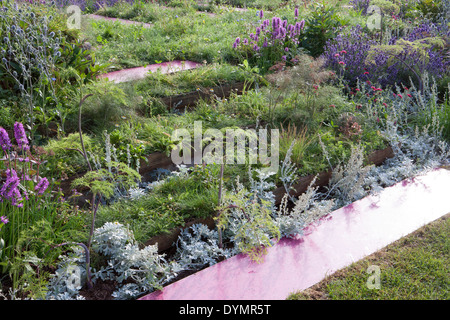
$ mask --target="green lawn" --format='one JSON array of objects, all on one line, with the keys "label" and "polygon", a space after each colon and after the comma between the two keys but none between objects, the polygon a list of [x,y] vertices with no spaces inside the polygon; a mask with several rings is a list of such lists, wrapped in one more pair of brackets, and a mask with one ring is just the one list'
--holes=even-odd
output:
[{"label": "green lawn", "polygon": [[[397,241],[383,249],[333,274],[317,284],[301,292],[294,293],[289,296],[288,300],[415,300],[450,300],[450,294],[450,214],[447,215],[421,228],[409,235]],[[375,288],[374,273],[367,273],[369,266],[379,266],[379,289]]]}]

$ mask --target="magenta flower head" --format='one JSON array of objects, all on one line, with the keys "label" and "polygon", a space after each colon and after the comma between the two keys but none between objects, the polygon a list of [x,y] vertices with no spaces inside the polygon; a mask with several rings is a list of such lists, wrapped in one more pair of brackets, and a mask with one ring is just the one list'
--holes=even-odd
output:
[{"label": "magenta flower head", "polygon": [[18,188],[20,183],[20,181],[15,170],[13,169],[9,169],[5,171],[7,178],[0,191],[0,200],[3,201],[3,199],[11,200],[11,204],[15,206],[20,207],[24,205],[20,202],[22,199],[20,192]]},{"label": "magenta flower head", "polygon": [[300,30],[304,28],[305,24],[305,20],[301,20],[299,23],[299,28]]},{"label": "magenta flower head", "polygon": [[26,133],[23,127],[22,123],[16,122],[14,125],[14,134],[17,144],[24,150],[30,149],[29,148],[28,143],[29,143],[27,138]]},{"label": "magenta flower head", "polygon": [[48,187],[49,186],[49,182],[47,178],[42,178],[38,183],[35,188],[35,190],[39,195],[43,194]]},{"label": "magenta flower head", "polygon": [[261,20],[264,16],[264,14],[263,10],[260,10],[259,15],[259,16]]},{"label": "magenta flower head", "polygon": [[272,20],[272,27],[274,30],[278,29],[279,25],[280,25],[281,19],[277,17],[273,17]]},{"label": "magenta flower head", "polygon": [[235,40],[234,45],[233,43],[233,48],[237,48],[240,42],[240,38],[238,36]]},{"label": "magenta flower head", "polygon": [[299,11],[298,8],[295,8],[294,13],[294,15],[297,19],[299,15]]},{"label": "magenta flower head", "polygon": [[7,217],[5,216],[1,216],[0,218],[0,222],[4,224],[7,224],[9,221]]},{"label": "magenta flower head", "polygon": [[9,136],[7,132],[4,128],[0,127],[0,147],[4,150],[2,151],[9,150],[11,147],[11,142]]}]

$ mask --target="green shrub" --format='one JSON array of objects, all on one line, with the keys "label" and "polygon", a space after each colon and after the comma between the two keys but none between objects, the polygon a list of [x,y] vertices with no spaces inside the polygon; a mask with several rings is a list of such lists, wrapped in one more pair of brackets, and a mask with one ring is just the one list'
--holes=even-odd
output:
[{"label": "green shrub", "polygon": [[301,43],[302,47],[306,49],[314,57],[320,56],[323,52],[327,41],[334,38],[338,33],[340,28],[348,24],[348,20],[340,16],[337,9],[331,5],[317,3],[315,8],[312,8],[312,11],[306,20],[304,32],[304,37]]}]

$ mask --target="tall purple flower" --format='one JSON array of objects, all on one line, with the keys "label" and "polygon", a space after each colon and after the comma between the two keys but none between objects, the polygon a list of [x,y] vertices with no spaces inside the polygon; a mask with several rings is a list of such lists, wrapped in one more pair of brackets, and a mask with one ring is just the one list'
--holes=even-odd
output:
[{"label": "tall purple flower", "polygon": [[16,122],[14,125],[14,135],[17,143],[19,147],[20,147],[24,150],[30,149],[29,148],[28,144],[29,142],[27,138],[26,133],[23,127],[22,123]]},{"label": "tall purple flower", "polygon": [[297,7],[296,7],[294,11],[294,14],[295,18],[298,18],[299,14],[299,11]]},{"label": "tall purple flower", "polygon": [[5,216],[1,216],[0,219],[0,223],[7,224],[9,221],[7,217]]},{"label": "tall purple flower", "polygon": [[0,145],[4,152],[6,151],[4,150],[10,150],[11,146],[11,142],[8,134],[4,128],[0,127]]},{"label": "tall purple flower", "polygon": [[20,181],[15,170],[13,169],[7,169],[6,172],[7,179],[0,190],[0,201],[4,202],[3,201],[3,199],[11,200],[12,205],[14,205],[18,207],[22,207],[23,205],[22,203],[18,203],[22,200],[22,197],[18,188]]},{"label": "tall purple flower", "polygon": [[260,10],[259,15],[259,16],[261,20],[264,16],[264,14],[263,10]]},{"label": "tall purple flower", "polygon": [[43,194],[48,187],[49,186],[49,182],[47,178],[41,178],[41,179],[35,187],[35,192],[36,190],[39,195]]}]

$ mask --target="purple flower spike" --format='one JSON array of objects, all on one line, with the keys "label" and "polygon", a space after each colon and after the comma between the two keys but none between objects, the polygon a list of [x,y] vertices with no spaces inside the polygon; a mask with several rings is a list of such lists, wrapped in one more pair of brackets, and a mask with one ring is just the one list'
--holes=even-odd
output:
[{"label": "purple flower spike", "polygon": [[302,30],[304,28],[305,24],[305,20],[301,20],[299,23],[299,29]]},{"label": "purple flower spike", "polygon": [[264,14],[263,10],[260,10],[259,15],[259,16],[261,20],[264,16]]},{"label": "purple flower spike", "polygon": [[48,187],[49,186],[49,182],[47,178],[42,178],[36,186],[35,189],[39,195],[43,194]]},{"label": "purple flower spike", "polygon": [[4,224],[7,224],[9,221],[7,217],[5,216],[1,216],[0,218],[0,222]]},{"label": "purple flower spike", "polygon": [[8,134],[4,128],[0,127],[0,145],[4,152],[6,150],[10,150],[11,146],[11,142]]},{"label": "purple flower spike", "polygon": [[298,18],[299,14],[299,12],[298,8],[295,8],[294,13],[295,18]]},{"label": "purple flower spike", "polygon": [[15,170],[13,169],[8,169],[7,171],[6,169],[6,174],[7,178],[0,191],[0,198],[2,202],[4,198],[5,199],[11,200],[11,204],[18,207],[20,207],[24,204],[19,203],[22,199],[20,192],[18,188],[20,181]]},{"label": "purple flower spike", "polygon": [[16,122],[14,125],[14,134],[18,145],[24,150],[30,149],[29,148],[28,143],[29,143],[27,138],[26,133],[23,127],[22,123]]}]

